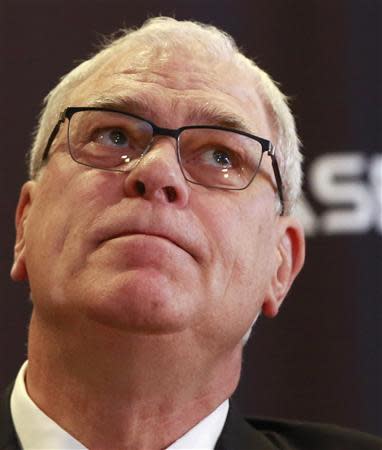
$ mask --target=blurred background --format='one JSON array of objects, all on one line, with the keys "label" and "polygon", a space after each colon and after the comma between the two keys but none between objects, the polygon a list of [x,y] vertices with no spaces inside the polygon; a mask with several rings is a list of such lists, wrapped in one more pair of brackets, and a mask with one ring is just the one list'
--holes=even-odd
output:
[{"label": "blurred background", "polygon": [[0,390],[10,383],[26,355],[26,334],[31,307],[26,285],[12,283],[9,274],[12,259],[14,235],[13,219],[19,188],[26,178],[25,155],[31,144],[31,134],[41,107],[43,98],[63,74],[94,51],[102,35],[111,33],[123,26],[138,26],[148,17],[160,14],[211,23],[232,34],[244,52],[271,74],[291,100],[305,154],[305,179],[304,196],[299,211],[307,232],[307,262],[278,317],[272,320],[260,318],[245,352],[241,384],[235,396],[244,413],[254,415],[284,417],[335,423],[382,435],[382,99],[382,0],[376,0],[161,0],[0,0],[0,125],[1,129],[0,190]]}]

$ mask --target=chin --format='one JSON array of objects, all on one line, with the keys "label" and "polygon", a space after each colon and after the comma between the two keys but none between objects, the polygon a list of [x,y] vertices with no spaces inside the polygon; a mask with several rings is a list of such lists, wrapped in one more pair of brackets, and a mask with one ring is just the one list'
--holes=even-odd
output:
[{"label": "chin", "polygon": [[192,321],[195,306],[193,297],[184,295],[185,291],[180,289],[172,283],[160,276],[142,277],[130,272],[129,276],[124,275],[103,286],[101,292],[92,292],[87,299],[83,299],[84,314],[90,320],[112,328],[132,333],[147,334],[166,334],[179,332],[187,328]]}]

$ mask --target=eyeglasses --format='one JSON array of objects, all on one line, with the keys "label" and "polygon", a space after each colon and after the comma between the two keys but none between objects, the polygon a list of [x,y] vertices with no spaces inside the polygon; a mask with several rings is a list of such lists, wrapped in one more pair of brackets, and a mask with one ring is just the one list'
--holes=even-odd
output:
[{"label": "eyeglasses", "polygon": [[62,113],[48,140],[43,156],[42,161],[47,159],[51,146],[62,124],[68,119],[67,138],[69,153],[75,162],[89,167],[116,172],[130,172],[150,150],[156,136],[168,136],[176,139],[176,151],[178,162],[185,179],[189,182],[207,187],[231,190],[242,190],[248,187],[258,173],[264,153],[268,154],[271,158],[283,215],[284,205],[281,176],[275,155],[275,150],[270,141],[243,131],[219,126],[199,125],[184,126],[177,129],[171,129],[159,127],[153,123],[136,115],[106,108],[88,107],[68,107]]}]

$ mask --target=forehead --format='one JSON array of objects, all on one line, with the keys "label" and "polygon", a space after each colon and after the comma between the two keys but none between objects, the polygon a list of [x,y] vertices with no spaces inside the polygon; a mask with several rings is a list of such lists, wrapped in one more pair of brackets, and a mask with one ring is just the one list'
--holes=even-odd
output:
[{"label": "forehead", "polygon": [[226,60],[204,55],[191,55],[189,49],[168,50],[164,47],[149,50],[121,51],[115,54],[72,92],[70,99],[71,104],[77,106],[88,105],[114,107],[143,115],[162,126],[172,128],[194,123],[212,123],[246,130],[271,140],[272,131],[267,111],[256,88],[257,81],[254,73],[246,70],[233,60]]}]

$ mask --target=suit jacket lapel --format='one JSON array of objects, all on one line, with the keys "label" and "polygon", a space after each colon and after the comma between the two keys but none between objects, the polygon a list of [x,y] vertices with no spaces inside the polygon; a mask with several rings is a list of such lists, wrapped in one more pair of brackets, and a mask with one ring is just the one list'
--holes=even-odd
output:
[{"label": "suit jacket lapel", "polygon": [[230,407],[226,421],[222,432],[215,447],[215,450],[236,450],[240,449],[251,450],[278,450],[266,437],[262,432],[257,430],[247,423],[238,411],[234,405],[230,401]]},{"label": "suit jacket lapel", "polygon": [[10,397],[13,387],[11,384],[3,394],[0,399],[0,450],[21,450],[16,434],[11,416],[10,405]]}]

